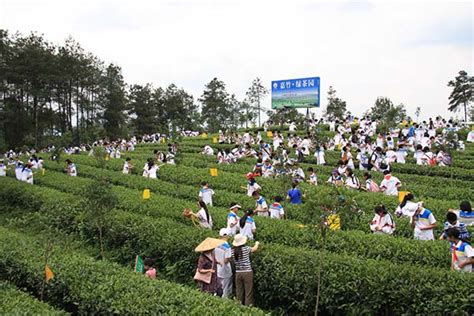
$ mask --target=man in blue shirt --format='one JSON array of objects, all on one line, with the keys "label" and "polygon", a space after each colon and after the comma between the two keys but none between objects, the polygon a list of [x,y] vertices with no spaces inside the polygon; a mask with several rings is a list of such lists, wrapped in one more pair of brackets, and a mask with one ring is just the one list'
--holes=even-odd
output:
[{"label": "man in blue shirt", "polygon": [[287,193],[287,200],[290,200],[290,203],[293,204],[302,204],[302,195],[301,191],[297,188],[297,183],[293,183],[292,185],[292,189],[290,189]]}]

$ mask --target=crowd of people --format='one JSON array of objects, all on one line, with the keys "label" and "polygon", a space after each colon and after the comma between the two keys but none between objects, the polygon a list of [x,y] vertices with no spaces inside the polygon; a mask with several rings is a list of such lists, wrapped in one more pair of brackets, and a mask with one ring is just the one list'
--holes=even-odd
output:
[{"label": "crowd of people", "polygon": [[[196,249],[200,254],[194,278],[202,291],[227,298],[232,297],[234,287],[236,297],[245,305],[253,305],[253,275],[250,255],[258,250],[259,243],[254,241],[257,231],[254,216],[269,217],[276,220],[285,220],[284,198],[292,205],[301,205],[307,194],[300,189],[302,182],[314,186],[325,184],[361,191],[380,192],[389,196],[398,196],[402,182],[391,173],[393,164],[405,164],[408,157],[412,157],[416,164],[444,167],[452,165],[451,150],[464,150],[464,143],[452,136],[450,132],[458,130],[454,123],[438,118],[417,124],[401,123],[399,128],[393,128],[387,133],[377,133],[377,121],[350,117],[345,120],[327,122],[334,137],[320,137],[319,120],[309,120],[307,133],[297,133],[297,123],[289,122],[286,136],[281,132],[267,132],[265,139],[260,132],[219,132],[216,143],[231,144],[232,149],[214,149],[211,144],[204,146],[201,154],[215,157],[218,164],[235,163],[243,159],[253,159],[256,163],[246,175],[247,185],[241,187],[255,202],[255,208],[243,210],[237,201],[229,205],[226,227],[219,227],[219,239],[207,238]],[[473,272],[474,252],[470,244],[470,235],[467,227],[474,224],[474,214],[469,201],[462,201],[459,210],[448,210],[440,239],[452,242],[452,269]],[[413,194],[406,192],[395,212],[396,216],[409,218],[415,240],[434,240],[438,224],[432,212],[421,202],[416,202]],[[104,148],[108,159],[122,159],[122,153],[134,151],[139,142],[167,144],[166,135],[154,134],[114,141],[99,140],[91,145],[71,146],[63,150],[68,155],[87,152],[92,156],[98,147]],[[0,160],[0,176],[5,176],[8,169],[14,169],[18,180],[33,183],[34,174],[43,168],[44,160],[34,152],[28,152],[28,162],[21,162],[21,154],[10,151],[5,154],[6,163]],[[214,191],[208,182],[202,182],[197,197],[197,212],[186,208],[183,213],[203,229],[215,229],[212,214]],[[161,165],[174,164],[178,149],[177,143],[168,143],[166,152],[155,150],[142,169],[142,177],[156,179]],[[373,219],[370,224],[370,231],[376,234],[394,235],[396,228],[395,219],[383,204],[375,206]],[[259,178],[274,178],[288,175],[292,184],[290,189],[268,202],[261,194],[263,188],[258,182]],[[315,167],[302,168],[303,163],[312,163],[316,165],[328,165],[325,151],[335,151],[341,154],[327,181],[320,182]],[[154,260],[147,257],[145,261],[146,276],[156,278],[157,273]],[[122,174],[132,174],[135,167],[131,158],[125,158]],[[71,176],[77,176],[77,169],[71,159],[67,159],[65,172]],[[377,173],[384,176],[379,184],[371,177]],[[199,132],[185,131],[182,136],[198,136]],[[363,179],[359,179],[356,170],[362,171]],[[52,152],[56,149],[51,146],[46,151]],[[468,138],[474,139],[474,134],[470,132]],[[247,247],[248,242],[255,244]]]}]

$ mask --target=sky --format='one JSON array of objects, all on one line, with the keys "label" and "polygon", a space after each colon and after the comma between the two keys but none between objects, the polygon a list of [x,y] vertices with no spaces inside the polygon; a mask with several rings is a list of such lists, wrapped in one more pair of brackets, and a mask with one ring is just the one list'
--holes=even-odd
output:
[{"label": "sky", "polygon": [[[404,103],[410,115],[414,115],[416,107],[420,106],[422,118],[440,115],[447,117],[454,115],[447,111],[450,88],[446,85],[461,70],[474,74],[473,33],[473,2],[441,1],[356,2],[291,0],[239,0],[157,0],[153,1],[89,0],[78,1],[58,0],[0,0],[0,28],[26,34],[34,30],[54,43],[62,43],[69,36],[107,63],[115,63],[122,67],[126,83],[141,84],[151,83],[155,86],[166,86],[173,83],[185,89],[198,99],[207,83],[215,77],[225,82],[229,92],[242,99],[254,78],[260,77],[270,90],[271,80],[311,77],[321,77],[321,108],[311,111],[320,116],[327,103],[326,97],[329,86],[334,86],[338,96],[347,102],[348,110],[358,116],[371,107],[379,96],[389,97],[396,104]],[[263,107],[271,108],[271,99],[269,95],[264,101]]]}]

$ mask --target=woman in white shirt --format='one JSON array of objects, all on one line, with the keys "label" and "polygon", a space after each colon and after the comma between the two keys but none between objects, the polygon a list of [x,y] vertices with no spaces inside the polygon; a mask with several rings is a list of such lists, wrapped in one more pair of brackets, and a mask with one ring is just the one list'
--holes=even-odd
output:
[{"label": "woman in white shirt", "polygon": [[401,143],[398,147],[398,150],[396,152],[396,162],[401,164],[405,164],[406,162],[407,151],[405,150],[403,145]]},{"label": "woman in white shirt", "polygon": [[153,160],[149,159],[147,163],[146,163],[144,167],[143,176],[149,178],[157,178],[157,172],[159,169],[159,167],[155,164]]},{"label": "woman in white shirt", "polygon": [[323,146],[319,146],[319,147],[316,151],[314,155],[316,157],[317,161],[317,165],[324,165],[326,164],[325,157],[324,147]]},{"label": "woman in white shirt", "polygon": [[379,205],[375,207],[375,215],[370,225],[371,231],[375,234],[387,234],[392,235],[395,229],[395,223],[390,213],[386,209],[384,205]]},{"label": "woman in white shirt", "polygon": [[22,173],[22,178],[26,183],[33,184],[33,172],[31,168],[32,168],[32,164],[31,163],[27,163],[27,165],[23,168]]},{"label": "woman in white shirt", "polygon": [[254,235],[256,231],[256,227],[255,222],[252,216],[253,216],[254,212],[253,210],[249,209],[242,218],[240,218],[239,222],[239,226],[240,234],[245,236],[249,239],[253,240],[254,239]]},{"label": "woman in white shirt", "polygon": [[123,167],[122,173],[125,174],[131,174],[132,168],[133,170],[133,165],[131,161],[131,158],[126,158],[126,160]]},{"label": "woman in white shirt", "polygon": [[159,169],[159,168],[154,162],[150,162],[152,163],[149,163],[148,173],[148,177],[151,178],[156,179],[157,177],[157,172]]},{"label": "woman in white shirt", "polygon": [[422,146],[421,145],[417,145],[416,150],[415,154],[414,152],[414,157],[417,165],[423,165],[423,158],[424,154],[422,150]]},{"label": "woman in white shirt", "polygon": [[349,168],[353,170],[355,168],[352,154],[350,150],[350,147],[346,146],[342,148],[344,149],[343,150],[342,154],[341,159],[346,162],[347,168]]},{"label": "woman in white shirt", "polygon": [[211,216],[204,201],[200,200],[198,203],[198,207],[200,207],[200,209],[197,214],[197,217],[199,221],[200,227],[208,229],[212,229],[213,225],[212,217]]},{"label": "woman in white shirt", "polygon": [[358,178],[354,175],[352,169],[348,168],[346,171],[345,176],[346,174],[346,179],[345,183],[346,187],[350,188],[351,189],[358,190],[360,187],[360,182]]},{"label": "woman in white shirt", "polygon": [[213,225],[212,217],[211,216],[208,210],[207,206],[205,202],[199,199],[198,204],[199,210],[197,213],[193,213],[191,210],[187,209],[186,208],[185,213],[187,213],[198,220],[199,224],[200,227],[203,228],[208,229],[212,229]]}]

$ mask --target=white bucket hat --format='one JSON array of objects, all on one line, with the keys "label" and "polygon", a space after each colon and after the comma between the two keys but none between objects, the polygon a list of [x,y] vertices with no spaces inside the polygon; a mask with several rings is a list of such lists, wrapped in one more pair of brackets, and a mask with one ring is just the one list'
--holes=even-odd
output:
[{"label": "white bucket hat", "polygon": [[235,234],[234,240],[232,244],[234,245],[232,246],[238,247],[243,245],[246,244],[247,240],[247,237],[241,234],[237,234],[236,236]]}]

